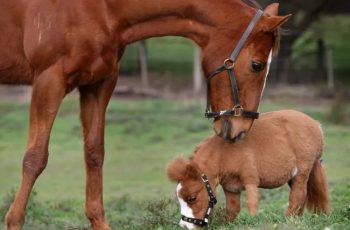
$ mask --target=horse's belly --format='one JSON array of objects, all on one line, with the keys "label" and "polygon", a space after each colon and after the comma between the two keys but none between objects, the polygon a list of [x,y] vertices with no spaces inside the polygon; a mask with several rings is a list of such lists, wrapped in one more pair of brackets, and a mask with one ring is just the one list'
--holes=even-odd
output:
[{"label": "horse's belly", "polygon": [[18,65],[14,65],[9,67],[4,67],[2,68],[0,64],[0,84],[17,84],[28,85],[32,84],[33,80],[32,72],[30,68],[25,66]]}]

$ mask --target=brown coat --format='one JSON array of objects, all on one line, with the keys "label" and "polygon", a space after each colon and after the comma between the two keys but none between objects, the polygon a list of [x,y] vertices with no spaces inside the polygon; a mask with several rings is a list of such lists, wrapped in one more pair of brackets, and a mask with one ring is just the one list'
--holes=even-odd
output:
[{"label": "brown coat", "polygon": [[[291,110],[284,110],[264,114],[254,124],[250,132],[245,139],[234,143],[226,141],[216,136],[212,136],[200,143],[188,161],[181,158],[177,158],[169,164],[167,172],[170,179],[181,184],[181,189],[178,193],[178,198],[189,201],[188,205],[191,209],[195,218],[201,218],[208,204],[208,198],[200,177],[201,173],[207,175],[213,188],[221,184],[224,190],[226,197],[228,215],[230,219],[234,219],[240,210],[240,192],[245,189],[247,193],[247,205],[250,213],[254,215],[257,211],[258,205],[258,187],[265,188],[275,188],[287,183],[291,186],[290,200],[287,215],[302,214],[306,201],[312,211],[317,212],[323,211],[329,213],[327,182],[320,161],[323,148],[323,133],[319,123],[303,113]],[[196,197],[197,202],[193,202],[193,197]]]}]

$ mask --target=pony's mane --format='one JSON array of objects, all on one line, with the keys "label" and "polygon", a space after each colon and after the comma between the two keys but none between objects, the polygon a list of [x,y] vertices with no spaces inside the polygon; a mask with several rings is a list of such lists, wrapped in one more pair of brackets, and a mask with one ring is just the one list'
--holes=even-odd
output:
[{"label": "pony's mane", "polygon": [[[281,31],[283,32],[284,31],[280,28],[279,28],[273,32],[274,37],[273,48],[272,50],[274,55],[276,56],[277,55],[280,48],[280,45]],[[245,4],[256,9],[264,10],[263,9],[262,7],[257,1],[253,0],[242,0]]]}]

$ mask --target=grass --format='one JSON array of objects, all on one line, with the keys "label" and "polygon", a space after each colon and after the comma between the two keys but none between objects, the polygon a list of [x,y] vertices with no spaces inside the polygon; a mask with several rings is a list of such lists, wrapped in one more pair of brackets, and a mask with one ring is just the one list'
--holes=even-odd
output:
[{"label": "grass", "polygon": [[[150,99],[137,101],[125,100],[113,100],[110,105],[107,117],[106,138],[106,155],[104,171],[104,192],[107,219],[114,229],[178,229],[175,223],[180,219],[174,195],[175,185],[168,182],[165,173],[165,167],[168,161],[178,154],[189,155],[196,144],[212,133],[210,122],[203,118],[204,103],[200,101],[171,101]],[[307,214],[301,218],[285,219],[283,215],[288,201],[288,189],[284,187],[270,191],[261,189],[260,213],[255,217],[250,217],[244,207],[236,222],[225,223],[223,194],[219,194],[219,206],[215,213],[212,228],[217,229],[322,229],[328,227],[332,229],[350,229],[350,159],[347,155],[350,151],[350,127],[335,125],[327,121],[327,108],[317,105],[302,105],[291,102],[273,102],[265,101],[261,111],[267,111],[288,108],[298,109],[321,121],[325,132],[325,149],[324,160],[330,185],[333,213],[329,216]],[[48,167],[36,183],[35,190],[28,205],[25,229],[87,229],[89,225],[84,215],[84,168],[82,148],[82,140],[78,115],[78,101],[74,96],[67,99],[62,106],[51,135],[50,156]],[[0,102],[0,229],[4,228],[3,218],[11,202],[20,179],[21,163],[25,145],[28,125],[27,104],[10,102]]]}]

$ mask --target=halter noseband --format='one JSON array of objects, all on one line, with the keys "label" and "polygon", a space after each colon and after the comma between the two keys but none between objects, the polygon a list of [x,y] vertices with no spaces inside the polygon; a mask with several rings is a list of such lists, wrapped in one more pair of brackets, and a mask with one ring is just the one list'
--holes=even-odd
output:
[{"label": "halter noseband", "polygon": [[[235,62],[238,56],[249,36],[253,30],[256,24],[263,14],[264,11],[258,10],[240,39],[237,45],[229,58],[225,60],[223,65],[215,70],[208,78],[207,83],[208,81],[207,88],[207,103],[205,115],[206,118],[217,118],[223,116],[228,116],[243,117],[255,119],[258,119],[260,113],[253,111],[249,111],[245,110],[241,104],[239,95],[239,91],[235,75],[234,66],[235,68]],[[227,110],[216,112],[210,110],[211,105],[209,97],[210,92],[210,88],[209,84],[211,79],[223,71],[227,71],[229,75],[231,84],[232,92],[233,96],[234,106],[231,110]]]},{"label": "halter noseband", "polygon": [[201,176],[202,180],[205,185],[206,190],[208,194],[209,203],[205,214],[203,218],[201,219],[192,218],[182,215],[181,218],[184,221],[195,224],[202,227],[208,225],[209,221],[209,217],[212,210],[214,206],[217,202],[217,200],[214,194],[207,177],[206,175],[202,174]]}]

